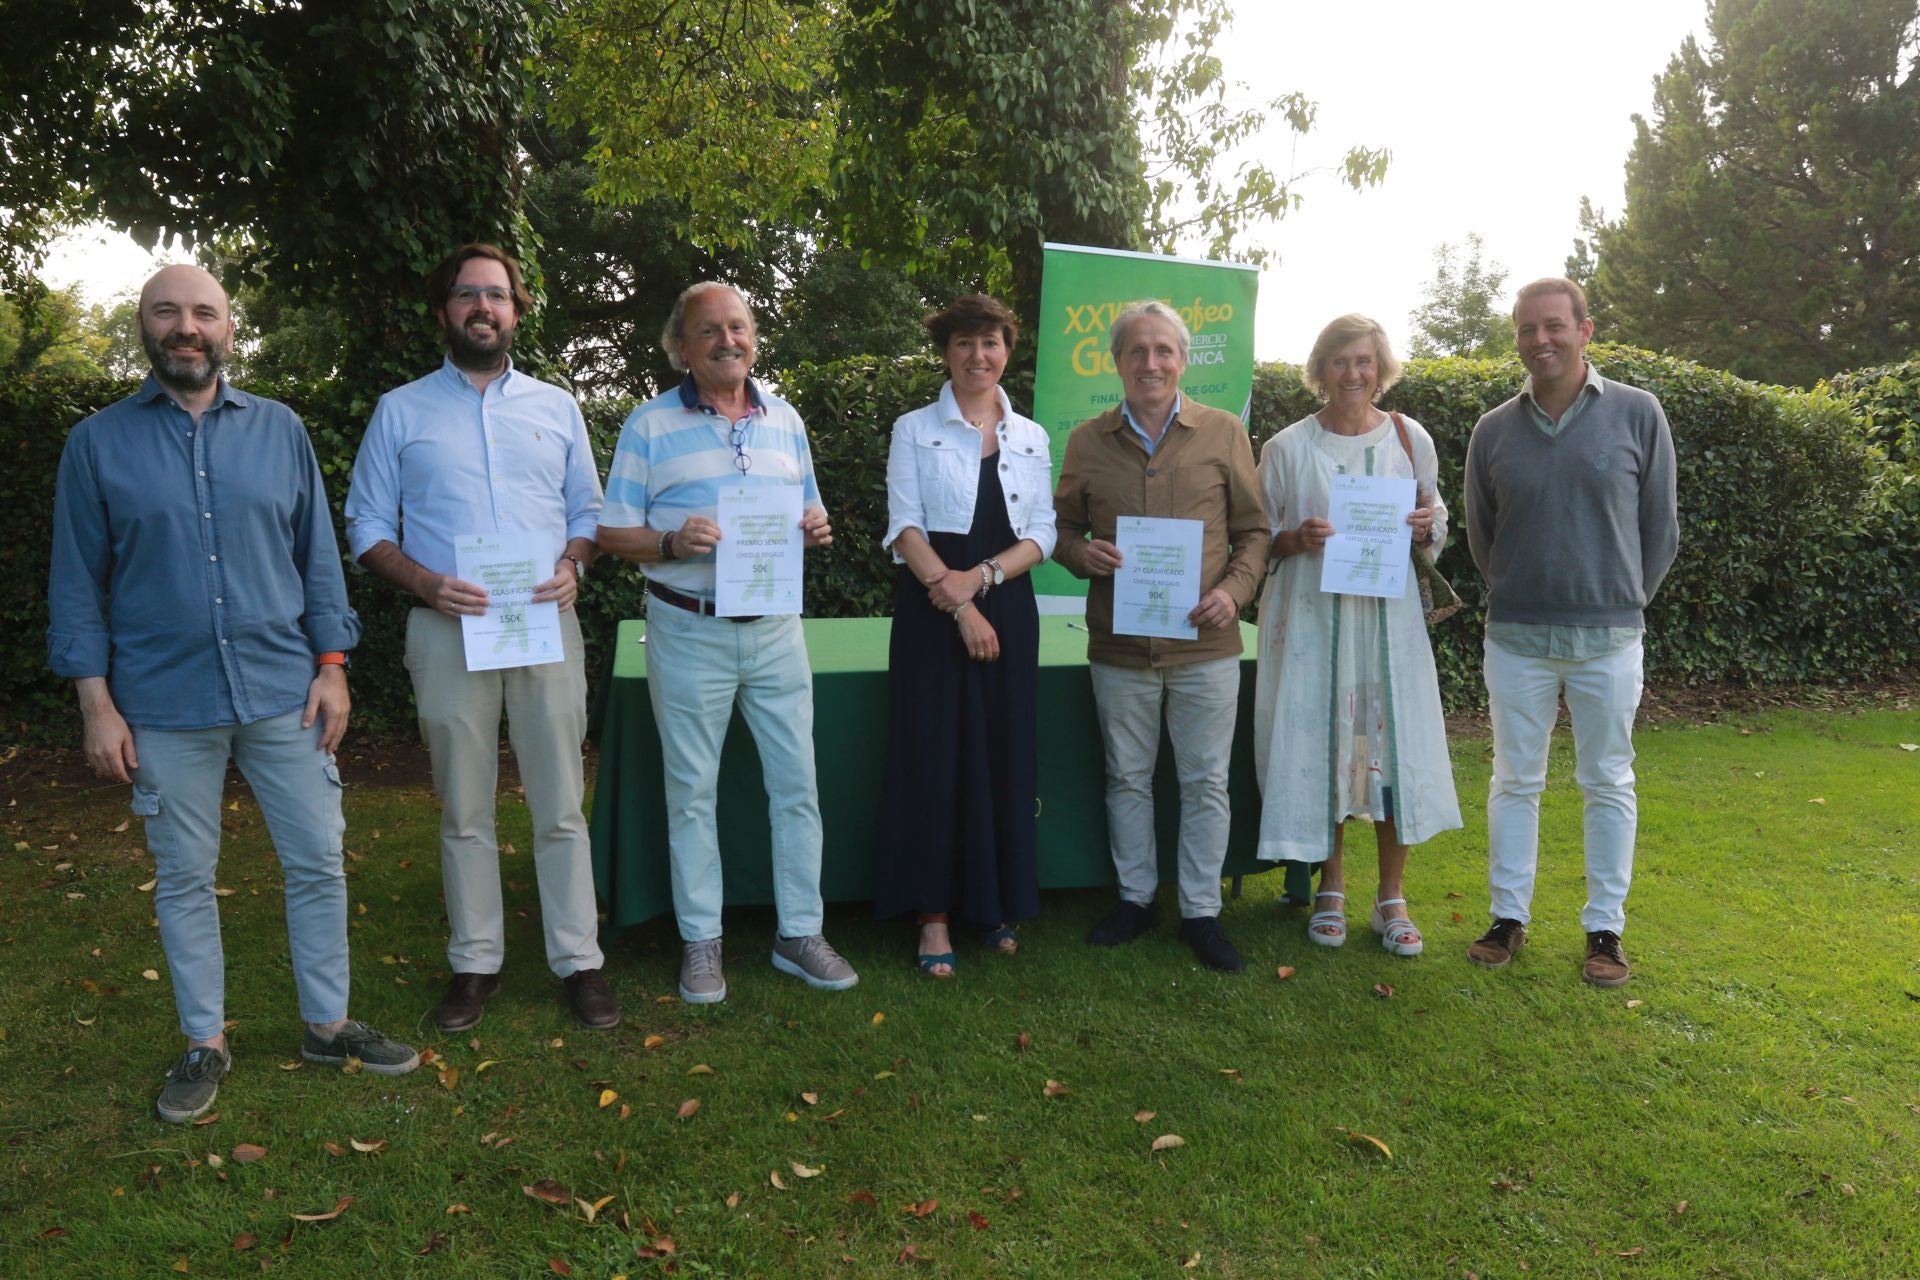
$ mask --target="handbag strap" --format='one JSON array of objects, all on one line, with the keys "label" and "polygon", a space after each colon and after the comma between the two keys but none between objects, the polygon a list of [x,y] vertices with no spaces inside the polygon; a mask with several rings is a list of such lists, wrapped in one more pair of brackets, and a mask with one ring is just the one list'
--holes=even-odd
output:
[{"label": "handbag strap", "polygon": [[1414,469],[1416,482],[1416,502],[1421,501],[1418,489],[1417,459],[1411,447],[1409,434],[1406,428],[1401,414],[1397,411],[1390,411],[1390,416],[1399,438],[1401,444],[1409,459],[1410,466]]}]

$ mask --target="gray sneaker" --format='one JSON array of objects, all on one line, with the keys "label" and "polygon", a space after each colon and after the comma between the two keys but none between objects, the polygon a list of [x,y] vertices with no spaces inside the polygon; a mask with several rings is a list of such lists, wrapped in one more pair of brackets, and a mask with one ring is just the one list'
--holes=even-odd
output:
[{"label": "gray sneaker", "polygon": [[413,1048],[390,1039],[374,1028],[361,1022],[348,1020],[332,1040],[323,1040],[308,1026],[303,1037],[301,1055],[305,1060],[328,1065],[344,1065],[349,1058],[358,1058],[365,1070],[379,1075],[403,1075],[419,1066],[419,1055]]},{"label": "gray sneaker", "polygon": [[728,994],[722,968],[722,939],[716,938],[704,941],[685,943],[679,977],[679,995],[683,1002],[690,1004],[708,1004],[722,1002]]},{"label": "gray sneaker", "polygon": [[217,1095],[218,1086],[231,1071],[231,1062],[228,1054],[217,1047],[202,1045],[188,1048],[168,1071],[165,1084],[156,1102],[156,1112],[161,1120],[171,1123],[186,1123],[209,1111]]},{"label": "gray sneaker", "polygon": [[848,962],[837,953],[821,934],[797,938],[776,937],[771,962],[777,970],[800,978],[814,988],[826,990],[845,990],[857,984],[858,976]]}]

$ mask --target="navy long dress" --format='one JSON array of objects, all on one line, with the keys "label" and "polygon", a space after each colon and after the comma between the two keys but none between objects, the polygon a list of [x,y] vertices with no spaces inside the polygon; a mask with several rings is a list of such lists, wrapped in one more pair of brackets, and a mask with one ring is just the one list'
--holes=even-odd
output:
[{"label": "navy long dress", "polygon": [[[970,659],[953,617],[936,609],[909,566],[897,571],[890,647],[888,752],[875,871],[875,916],[881,920],[911,913],[948,913],[957,921],[986,928],[1038,915],[1036,852],[1036,728],[1038,617],[1030,574],[1011,579],[974,602],[999,636],[1000,657],[989,664]],[[1015,545],[995,456],[982,459],[972,526],[966,533],[930,533],[927,540],[949,569],[969,569]]]}]

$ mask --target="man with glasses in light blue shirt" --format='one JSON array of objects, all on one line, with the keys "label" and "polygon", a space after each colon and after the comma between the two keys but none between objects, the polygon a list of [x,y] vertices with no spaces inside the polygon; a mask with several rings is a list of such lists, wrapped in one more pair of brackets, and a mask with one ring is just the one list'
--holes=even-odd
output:
[{"label": "man with glasses in light blue shirt", "polygon": [[253,788],[284,875],[289,951],[305,1031],[302,1057],[331,1065],[357,1058],[370,1073],[401,1074],[419,1065],[416,1052],[347,1017],[349,982],[341,785],[333,754],[345,732],[350,706],[344,663],[361,627],[349,605],[323,480],[306,429],[286,406],[236,390],[220,373],[235,337],[226,292],[200,267],[174,265],[151,277],[139,299],[139,332],[152,372],[135,394],[78,423],[65,442],[55,496],[50,581],[49,662],[56,675],[76,681],[87,759],[98,776],[131,786],[155,868],[154,908],[187,1048],[169,1072],[155,1107],[160,1119],[182,1124],[207,1112],[230,1069],[216,872],[221,840],[221,799],[230,757]]},{"label": "man with glasses in light blue shirt", "polygon": [[[408,616],[405,654],[442,808],[440,842],[452,979],[432,1018],[448,1034],[475,1027],[500,983],[505,944],[496,820],[499,728],[503,710],[530,813],[546,955],[581,1025],[598,1030],[618,1025],[621,1008],[604,980],[583,793],[582,745],[587,727],[585,668],[575,598],[591,558],[602,493],[584,421],[570,393],[515,370],[509,356],[515,327],[531,302],[516,261],[495,246],[471,243],[448,256],[427,280],[430,303],[443,327],[449,353],[440,370],[381,397],[359,451],[345,514],[350,547],[359,563],[420,599]],[[546,537],[553,574],[538,584],[533,600],[558,605],[565,660],[500,670],[467,670],[461,618],[486,614],[488,591],[456,576],[455,538],[512,530]]]},{"label": "man with glasses in light blue shirt", "polygon": [[721,484],[800,486],[804,546],[826,546],[832,534],[816,483],[804,425],[792,406],[761,388],[748,376],[756,353],[754,319],[743,298],[728,285],[705,281],[682,292],[662,333],[662,345],[684,382],[635,409],[623,427],[611,470],[598,539],[608,552],[642,564],[648,577],[648,687],[663,749],[675,911],[684,946],[678,993],[688,1003],[715,1003],[727,995],[721,962],[723,888],[716,822],[720,750],[737,701],[759,748],[768,801],[778,930],[771,964],[817,988],[839,990],[854,986],[858,976],[824,939],[820,878],[822,839],[812,735],[812,682],[800,617],[716,617],[714,555],[723,532],[716,519]]}]

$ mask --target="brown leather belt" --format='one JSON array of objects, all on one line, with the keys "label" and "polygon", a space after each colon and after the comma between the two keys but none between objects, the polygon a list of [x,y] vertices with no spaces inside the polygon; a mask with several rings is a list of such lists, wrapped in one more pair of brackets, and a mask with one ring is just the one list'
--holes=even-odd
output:
[{"label": "brown leather belt", "polygon": [[[702,600],[680,593],[657,582],[649,581],[647,587],[649,593],[663,602],[688,611],[707,616],[719,617],[712,602]],[[721,620],[736,623],[747,623],[762,620],[764,615],[725,617]]]}]

